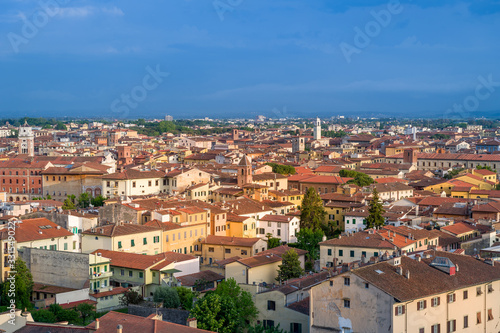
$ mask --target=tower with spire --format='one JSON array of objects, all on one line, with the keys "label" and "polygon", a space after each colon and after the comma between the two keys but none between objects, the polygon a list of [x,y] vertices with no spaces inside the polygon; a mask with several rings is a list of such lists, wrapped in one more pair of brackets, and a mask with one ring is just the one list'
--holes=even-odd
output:
[{"label": "tower with spire", "polygon": [[27,155],[33,157],[34,155],[34,137],[33,130],[26,121],[23,125],[19,127],[18,140],[18,153],[20,154]]},{"label": "tower with spire", "polygon": [[314,140],[320,140],[321,138],[321,121],[318,116],[315,121],[314,132]]}]

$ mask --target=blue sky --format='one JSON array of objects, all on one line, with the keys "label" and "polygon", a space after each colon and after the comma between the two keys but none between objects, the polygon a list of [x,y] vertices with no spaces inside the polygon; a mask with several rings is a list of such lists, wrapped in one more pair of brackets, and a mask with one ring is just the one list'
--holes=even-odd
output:
[{"label": "blue sky", "polygon": [[[207,117],[254,117],[259,114],[274,117],[305,117],[318,115],[328,117],[336,115],[465,117],[500,114],[500,1],[394,1],[196,0],[101,1],[89,0],[2,0],[0,19],[0,117],[23,116],[45,116],[162,117],[168,113],[177,118]],[[481,98],[476,98],[476,90],[483,80],[490,81],[489,87],[480,88]],[[160,76],[153,77],[150,71],[160,71]]]}]

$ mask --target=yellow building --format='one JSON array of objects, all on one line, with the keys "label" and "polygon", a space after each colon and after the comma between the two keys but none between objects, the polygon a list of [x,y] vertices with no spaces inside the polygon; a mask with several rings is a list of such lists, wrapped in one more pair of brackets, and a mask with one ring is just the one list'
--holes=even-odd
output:
[{"label": "yellow building", "polygon": [[216,261],[238,256],[242,258],[248,258],[260,252],[267,250],[267,242],[259,238],[253,238],[233,237],[209,235],[202,242],[202,246],[201,251],[197,254],[201,255],[201,263],[210,265]]},{"label": "yellow building", "polygon": [[293,203],[296,207],[300,206],[304,197],[304,194],[297,190],[282,190],[278,191],[274,190],[269,190],[269,196],[270,200],[272,200],[284,202],[289,202]]},{"label": "yellow building", "polygon": [[256,237],[256,220],[252,217],[241,216],[231,213],[227,213],[226,232],[226,236],[231,237],[237,237],[252,238]]},{"label": "yellow building", "polygon": [[163,243],[163,252],[174,252],[194,255],[195,252],[199,250],[200,244],[200,240],[206,236],[207,232],[207,223],[203,223],[191,224],[183,226],[182,225],[170,222],[161,222],[157,220],[152,220],[144,225],[162,229],[162,234],[161,238]]},{"label": "yellow building", "polygon": [[82,252],[89,253],[98,249],[103,249],[111,251],[117,251],[152,255],[164,252],[163,249],[163,244],[161,240],[162,234],[162,229],[154,227],[137,224],[124,223],[126,224],[115,224],[97,227],[87,230],[82,233]]}]

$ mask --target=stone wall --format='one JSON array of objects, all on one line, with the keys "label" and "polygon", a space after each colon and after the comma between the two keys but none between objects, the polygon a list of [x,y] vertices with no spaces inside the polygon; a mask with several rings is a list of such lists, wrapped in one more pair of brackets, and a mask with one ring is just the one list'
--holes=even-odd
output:
[{"label": "stone wall", "polygon": [[103,206],[99,210],[99,220],[103,223],[114,223],[124,221],[128,221],[132,223],[139,223],[138,218],[137,212],[133,209],[120,204],[111,204]]},{"label": "stone wall", "polygon": [[87,254],[32,248],[21,248],[18,251],[20,257],[25,261],[33,276],[34,282],[39,283],[77,289],[82,289],[89,278],[89,255]]}]

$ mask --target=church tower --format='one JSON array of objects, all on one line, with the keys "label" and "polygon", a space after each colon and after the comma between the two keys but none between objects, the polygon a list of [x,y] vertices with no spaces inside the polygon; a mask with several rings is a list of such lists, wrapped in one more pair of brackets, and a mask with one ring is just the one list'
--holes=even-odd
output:
[{"label": "church tower", "polygon": [[252,164],[250,158],[246,155],[245,154],[238,165],[238,173],[237,178],[238,186],[242,187],[245,183],[246,184],[252,183]]},{"label": "church tower", "polygon": [[314,140],[320,140],[321,138],[321,120],[317,116],[314,128]]},{"label": "church tower", "polygon": [[34,156],[34,135],[32,129],[27,123],[25,120],[25,124],[19,127],[18,140],[18,153],[21,154],[32,156]]}]

